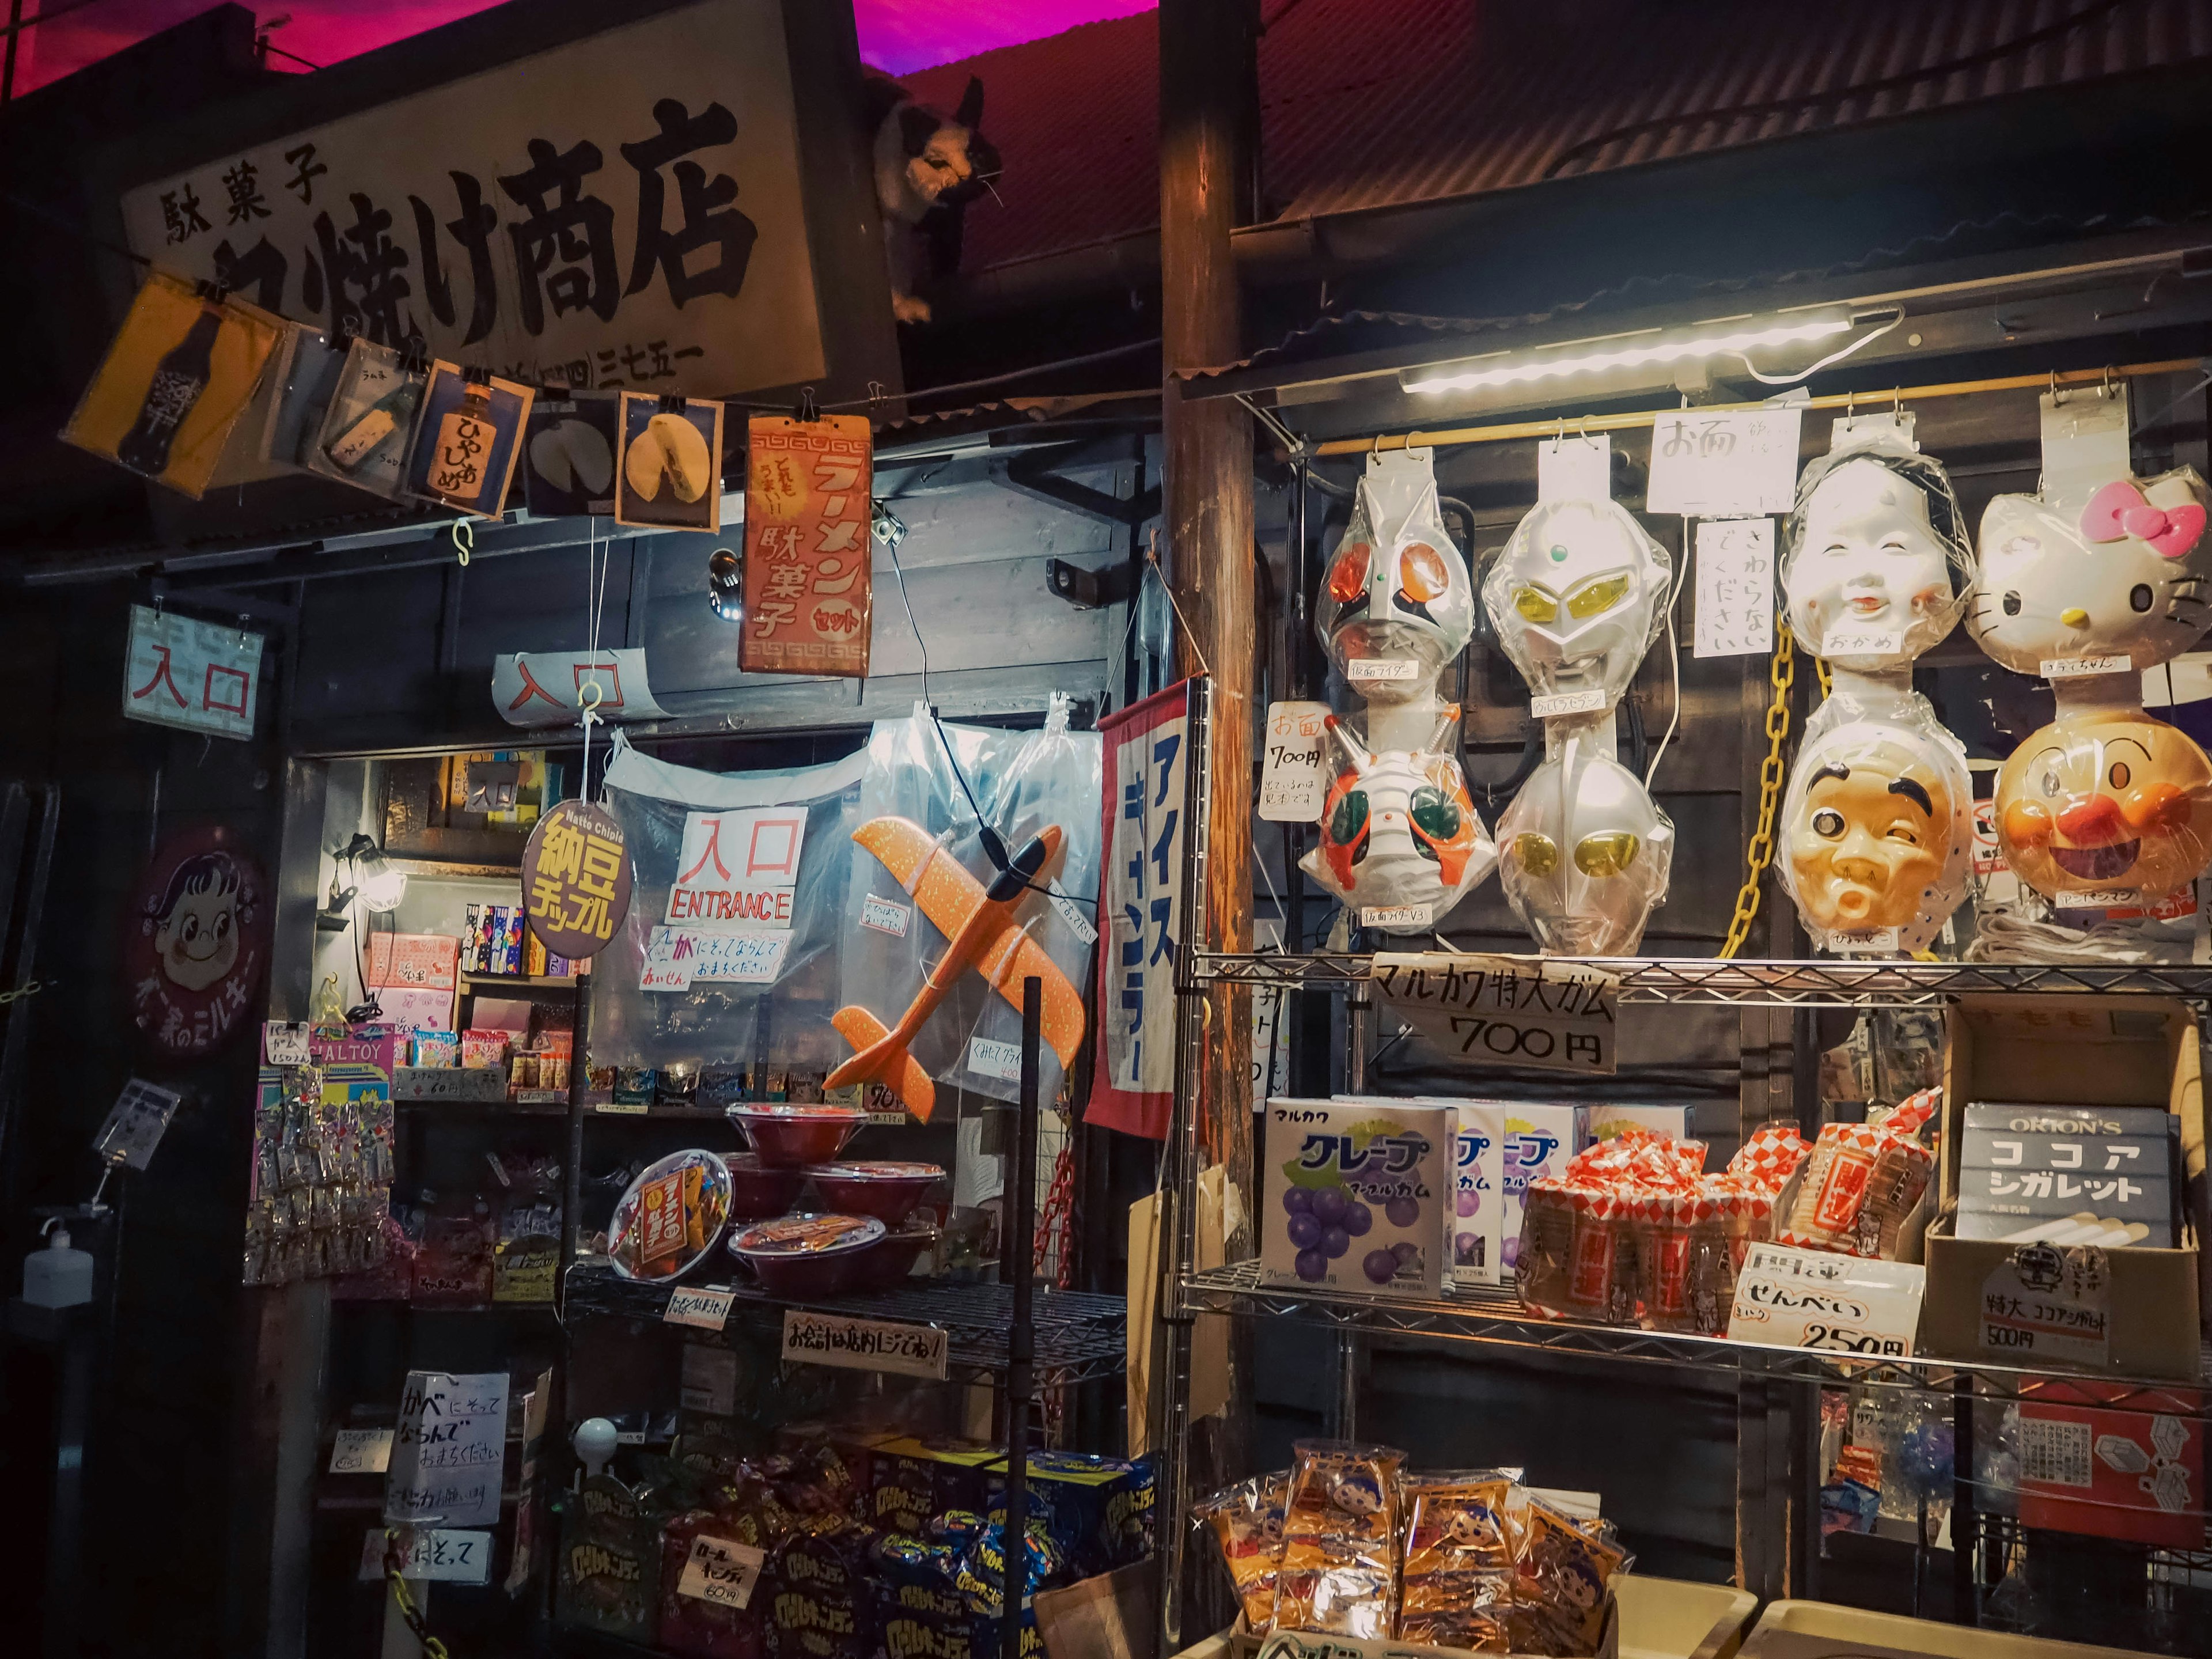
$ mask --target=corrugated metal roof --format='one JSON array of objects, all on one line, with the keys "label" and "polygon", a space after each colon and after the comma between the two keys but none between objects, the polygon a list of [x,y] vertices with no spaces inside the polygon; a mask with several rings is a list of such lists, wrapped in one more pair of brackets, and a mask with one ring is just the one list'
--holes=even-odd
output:
[{"label": "corrugated metal roof", "polygon": [[[1264,191],[1271,216],[1286,219],[1503,190],[1554,175],[1626,167],[1841,125],[1882,119],[2212,57],[2212,0],[1857,0],[1853,5],[1788,6],[1768,0],[1270,0],[1275,21],[1260,43]],[[971,72],[986,83],[985,128],[1006,159],[1000,202],[969,210],[965,268],[970,271],[1146,230],[1157,224],[1157,17],[1146,14],[1092,25],[905,77],[923,100],[951,108]],[[1964,60],[1969,67],[1863,94],[1853,89]]]}]

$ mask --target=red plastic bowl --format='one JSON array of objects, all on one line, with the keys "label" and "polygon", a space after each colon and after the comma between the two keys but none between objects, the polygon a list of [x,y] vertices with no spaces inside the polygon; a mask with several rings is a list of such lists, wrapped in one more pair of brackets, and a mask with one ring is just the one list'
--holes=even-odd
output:
[{"label": "red plastic bowl", "polygon": [[731,1220],[740,1222],[781,1216],[792,1210],[805,1178],[799,1171],[765,1165],[755,1153],[737,1153],[726,1158],[731,1188]]},{"label": "red plastic bowl", "polygon": [[923,1251],[933,1247],[939,1237],[939,1229],[925,1221],[888,1233],[858,1258],[853,1274],[852,1288],[857,1291],[880,1291],[894,1290],[906,1282]]},{"label": "red plastic bowl", "polygon": [[805,1297],[835,1296],[852,1288],[856,1268],[886,1233],[883,1222],[872,1217],[800,1212],[751,1225],[733,1235],[728,1247],[732,1255],[754,1270],[765,1291],[771,1295]]},{"label": "red plastic bowl", "polygon": [[894,1229],[905,1221],[926,1191],[945,1176],[943,1168],[931,1164],[897,1162],[844,1162],[814,1165],[808,1171],[826,1209],[876,1217]]},{"label": "red plastic bowl", "polygon": [[794,1170],[834,1160],[855,1132],[867,1121],[867,1114],[860,1109],[824,1104],[775,1104],[750,1103],[727,1107],[726,1116],[742,1129],[763,1165]]}]

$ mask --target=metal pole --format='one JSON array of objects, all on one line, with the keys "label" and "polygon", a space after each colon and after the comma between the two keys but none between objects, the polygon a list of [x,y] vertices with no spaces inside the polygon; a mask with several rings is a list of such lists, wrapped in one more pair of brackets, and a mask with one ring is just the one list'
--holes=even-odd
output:
[{"label": "metal pole", "polygon": [[1010,1283],[1012,1304],[1006,1377],[1007,1468],[1002,1562],[1003,1604],[1000,1642],[1000,1659],[1020,1659],[1024,1606],[1028,1599],[1026,1480],[1034,1338],[1032,1309],[1034,1267],[1035,1180],[1038,1120],[1038,1081],[1042,994],[1041,978],[1024,978],[1016,1160],[1008,1235],[1001,1245],[1002,1276]]},{"label": "metal pole", "polygon": [[[1331,1433],[1339,1439],[1356,1438],[1358,1419],[1358,1401],[1364,1379],[1364,1350],[1361,1336],[1348,1327],[1337,1332],[1333,1353],[1334,1370],[1328,1414]],[[1365,1090],[1368,1032],[1371,1012],[1371,995],[1367,981],[1357,981],[1346,999],[1345,1086],[1346,1094],[1359,1094]]]},{"label": "metal pole", "polygon": [[574,997],[574,1013],[568,1102],[567,1144],[560,1272],[556,1287],[557,1299],[564,1321],[567,1310],[567,1274],[575,1260],[580,1237],[584,1127],[585,1123],[584,1097],[588,1081],[587,1047],[589,1016],[585,981],[580,974],[576,979]]}]

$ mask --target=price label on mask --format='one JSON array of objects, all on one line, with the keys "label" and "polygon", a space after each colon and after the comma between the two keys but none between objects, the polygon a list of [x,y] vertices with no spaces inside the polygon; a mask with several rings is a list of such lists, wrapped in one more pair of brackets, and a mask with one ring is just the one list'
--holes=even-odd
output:
[{"label": "price label on mask", "polygon": [[2131,657],[2125,654],[2082,657],[2075,659],[2045,659],[2039,663],[2043,678],[2052,681],[2129,673],[2132,669]]},{"label": "price label on mask", "polygon": [[1265,728],[1259,815],[1263,821],[1280,823],[1315,823],[1322,817],[1329,779],[1327,760],[1328,707],[1322,702],[1278,702],[1270,704]]},{"label": "price label on mask", "polygon": [[1607,707],[1607,693],[1601,686],[1577,690],[1532,696],[1530,702],[1530,715],[1540,720],[1576,714],[1601,712]]},{"label": "price label on mask", "polygon": [[1410,659],[1352,658],[1346,660],[1345,674],[1347,681],[1355,684],[1411,681],[1419,678],[1419,665]]}]

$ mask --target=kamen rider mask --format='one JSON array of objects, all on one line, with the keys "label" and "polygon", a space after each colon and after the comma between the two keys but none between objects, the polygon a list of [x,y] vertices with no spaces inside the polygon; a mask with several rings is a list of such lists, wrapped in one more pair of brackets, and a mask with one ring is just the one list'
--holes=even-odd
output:
[{"label": "kamen rider mask", "polygon": [[1301,860],[1301,867],[1352,910],[1408,908],[1415,914],[1401,922],[1382,924],[1384,932],[1425,933],[1495,866],[1497,853],[1472,803],[1456,758],[1439,749],[1444,734],[1455,727],[1460,710],[1451,704],[1439,716],[1436,734],[1424,750],[1370,751],[1333,714],[1327,722],[1349,762],[1328,790],[1320,825],[1321,842]]},{"label": "kamen rider mask", "polygon": [[1536,696],[1601,688],[1608,707],[1622,695],[1662,627],[1672,577],[1670,556],[1618,501],[1593,500],[1540,502],[1524,516],[1489,568],[1481,597],[1498,639]]},{"label": "kamen rider mask", "polygon": [[1993,804],[2000,847],[2008,865],[2022,880],[2049,898],[2103,907],[2155,900],[2191,881],[2212,862],[2212,763],[2193,738],[2124,703],[2112,707],[2063,709],[2059,719],[2025,740],[1999,772]]},{"label": "kamen rider mask", "polygon": [[1587,727],[1550,738],[1551,753],[1522,787],[1498,823],[1501,884],[1514,910],[1546,955],[1626,956],[1636,952],[1650,912],[1663,898],[1668,884],[1674,827],[1634,774],[1595,744]]},{"label": "kamen rider mask", "polygon": [[1372,703],[1427,701],[1441,671],[1466,648],[1473,633],[1474,593],[1467,568],[1441,518],[1430,451],[1402,450],[1370,453],[1349,525],[1329,566],[1315,614],[1318,635],[1333,664],[1348,684]]},{"label": "kamen rider mask", "polygon": [[1802,474],[1781,575],[1793,629],[1804,647],[1836,665],[1866,673],[1908,665],[1948,635],[1964,608],[1975,566],[1946,469],[1899,435],[1887,435],[1814,459]]},{"label": "kamen rider mask", "polygon": [[1863,718],[1847,694],[1824,704],[1826,730],[1814,724],[1790,778],[1783,808],[1784,878],[1810,935],[1820,948],[1895,955],[1925,948],[1966,896],[1972,853],[1972,786],[1960,745],[1938,725],[1926,701],[1907,691],[1897,705],[1895,719]]}]

